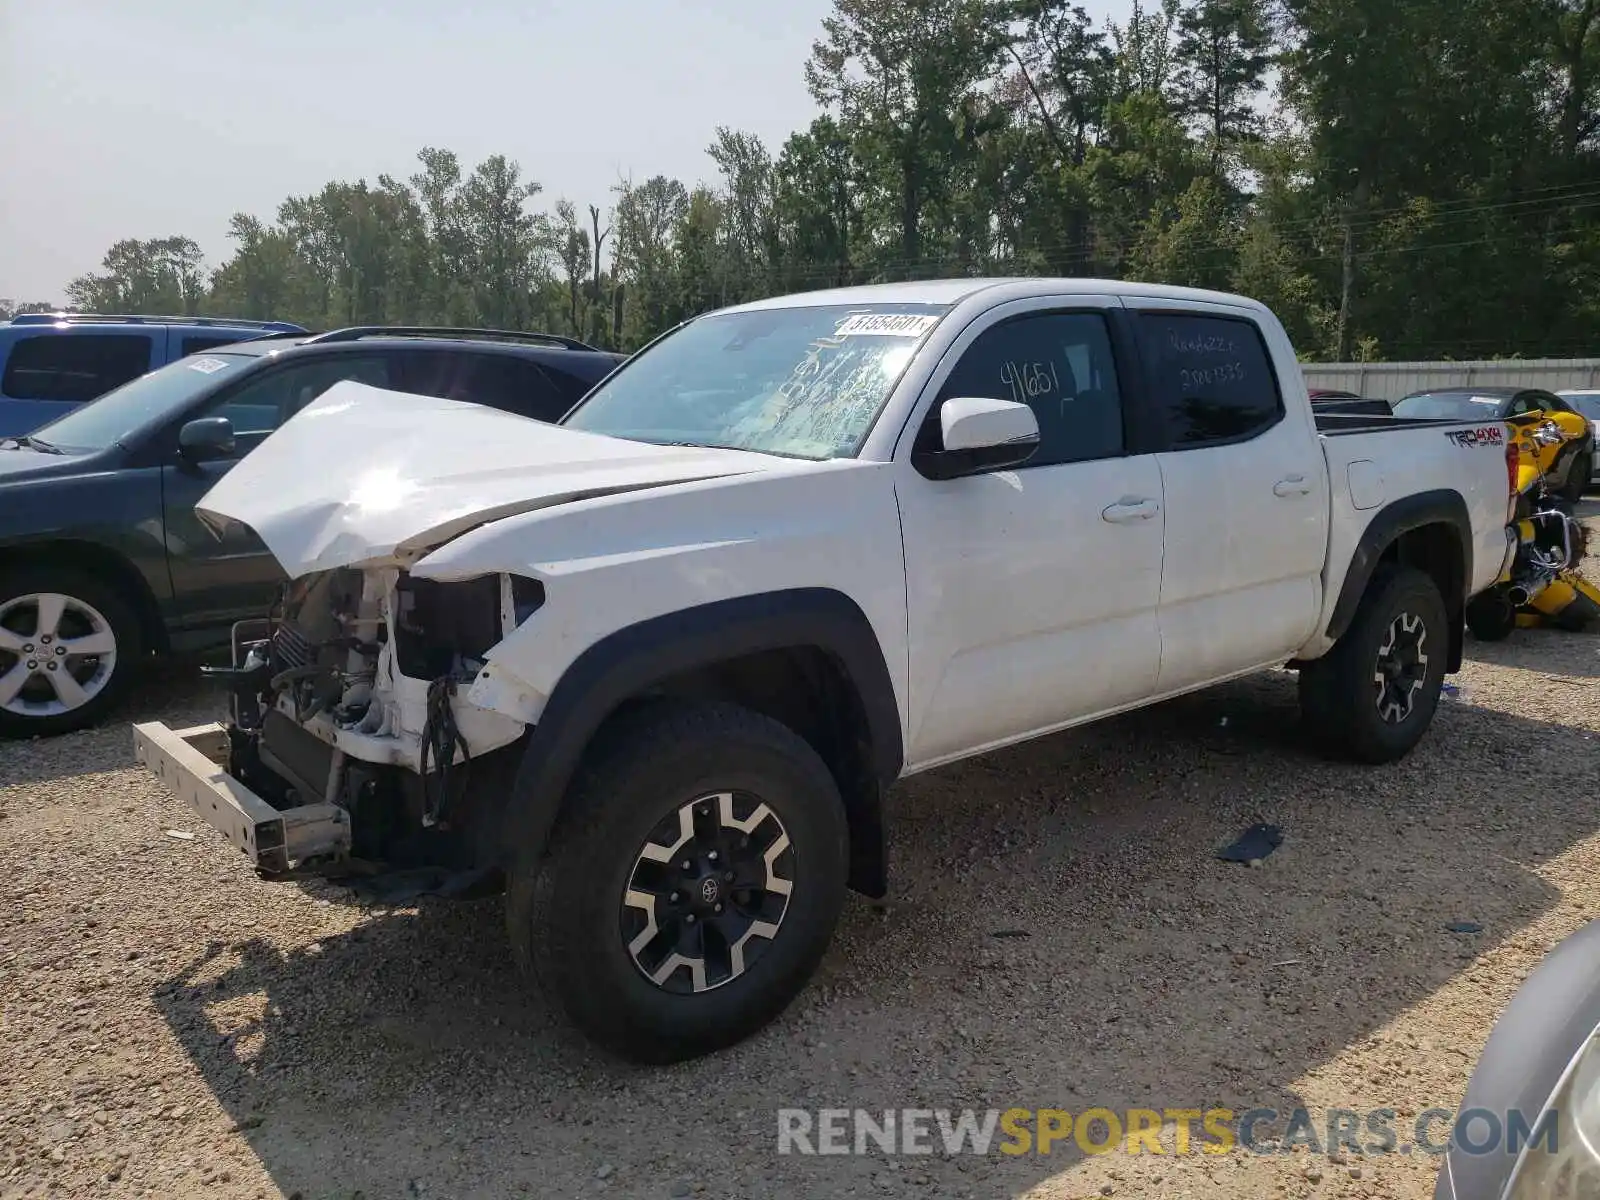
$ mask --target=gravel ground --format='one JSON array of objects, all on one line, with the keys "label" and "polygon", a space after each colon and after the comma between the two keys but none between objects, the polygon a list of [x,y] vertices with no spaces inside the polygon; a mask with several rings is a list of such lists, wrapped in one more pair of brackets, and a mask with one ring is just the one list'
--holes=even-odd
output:
[{"label": "gravel ground", "polygon": [[[1557,941],[1600,913],[1600,818],[1594,800],[1600,716],[1600,636],[1524,630],[1498,646],[1478,645],[1424,745],[1402,765],[1373,771],[1317,761],[1298,739],[1292,677],[1278,672],[906,782],[891,797],[897,897],[884,909],[854,901],[817,982],[776,1025],[730,1053],[666,1070],[635,1070],[601,1059],[554,1025],[518,984],[502,939],[499,901],[363,909],[332,885],[268,884],[133,765],[127,724],[0,751],[0,1196],[322,1197],[681,1196],[1263,1197],[1430,1197],[1437,1162],[1430,1156],[1089,1155],[1059,1145],[1051,1156],[806,1157],[775,1154],[778,1107],[1083,1108],[1395,1108],[1400,1130],[1426,1108],[1454,1108],[1489,1027],[1520,982]],[[174,671],[152,682],[124,716],[187,723],[211,718],[213,704],[193,676]],[[1286,842],[1256,870],[1214,860],[1212,851],[1259,818],[1282,826]]]}]

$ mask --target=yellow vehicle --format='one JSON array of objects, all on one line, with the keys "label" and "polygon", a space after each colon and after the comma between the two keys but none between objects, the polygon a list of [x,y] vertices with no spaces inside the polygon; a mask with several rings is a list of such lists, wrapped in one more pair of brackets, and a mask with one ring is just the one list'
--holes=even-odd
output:
[{"label": "yellow vehicle", "polygon": [[[1468,627],[1480,640],[1502,640],[1514,628],[1547,624],[1577,632],[1600,617],[1600,588],[1585,579],[1578,569],[1587,554],[1588,533],[1552,493],[1548,471],[1573,442],[1566,429],[1541,413],[1507,420],[1513,441],[1507,448],[1508,475],[1515,488],[1514,522],[1519,546],[1509,569],[1498,585],[1470,601],[1465,614]],[[1588,464],[1584,460],[1579,492],[1588,481]]]},{"label": "yellow vehicle", "polygon": [[[1521,445],[1523,477],[1518,480],[1518,496],[1531,496],[1539,484],[1548,493],[1571,503],[1580,501],[1592,475],[1595,453],[1595,435],[1589,420],[1558,395],[1541,389],[1502,387],[1453,387],[1414,392],[1392,405],[1394,414],[1399,417],[1506,422]],[[1535,430],[1543,431],[1537,440],[1530,436]]]}]

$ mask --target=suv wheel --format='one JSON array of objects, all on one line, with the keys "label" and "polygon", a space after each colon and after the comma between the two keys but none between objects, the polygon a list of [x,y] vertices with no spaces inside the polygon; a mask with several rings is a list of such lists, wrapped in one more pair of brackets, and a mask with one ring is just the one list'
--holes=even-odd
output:
[{"label": "suv wheel", "polygon": [[1434,717],[1444,678],[1449,635],[1447,611],[1438,587],[1428,575],[1414,568],[1387,564],[1375,571],[1349,630],[1323,658],[1306,664],[1300,672],[1299,689],[1303,715],[1313,738],[1332,754],[1374,764],[1394,761],[1406,755],[1422,737]]},{"label": "suv wheel", "polygon": [[93,576],[68,567],[27,567],[0,576],[0,736],[15,738],[56,735],[94,724],[116,703],[135,667],[142,647],[138,619],[112,589]]},{"label": "suv wheel", "polygon": [[595,745],[544,860],[513,870],[508,897],[508,925],[515,953],[576,1026],[604,1047],[635,1061],[661,1063],[692,1057],[736,1043],[774,1019],[805,986],[830,941],[846,889],[848,835],[841,796],[829,771],[810,745],[780,723],[734,705],[661,702],[621,718]]}]

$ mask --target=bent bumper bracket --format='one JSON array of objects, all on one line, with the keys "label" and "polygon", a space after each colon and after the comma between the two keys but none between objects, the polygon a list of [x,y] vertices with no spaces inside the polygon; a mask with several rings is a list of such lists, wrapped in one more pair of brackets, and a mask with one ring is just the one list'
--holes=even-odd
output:
[{"label": "bent bumper bracket", "polygon": [[229,742],[226,729],[220,723],[175,730],[158,721],[133,726],[135,757],[156,775],[203,820],[234,843],[261,871],[285,873],[294,865],[314,857],[347,855],[351,847],[350,815],[340,806],[323,803],[278,810],[224,770]]}]

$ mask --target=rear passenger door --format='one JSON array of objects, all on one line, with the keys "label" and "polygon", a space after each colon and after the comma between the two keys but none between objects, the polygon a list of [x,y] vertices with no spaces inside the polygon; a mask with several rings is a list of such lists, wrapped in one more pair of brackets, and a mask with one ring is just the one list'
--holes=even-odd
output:
[{"label": "rear passenger door", "polygon": [[92,327],[77,326],[64,330],[42,328],[12,337],[0,377],[0,435],[24,434],[151,370],[155,365],[156,336],[161,332],[106,332]]},{"label": "rear passenger door", "polygon": [[1239,308],[1195,305],[1173,310],[1135,308],[1146,386],[1162,449],[1157,458],[1166,500],[1166,531],[1160,595],[1161,662],[1158,691],[1164,694],[1286,659],[1311,635],[1320,609],[1329,515],[1326,462],[1307,403],[1288,407],[1261,327]]}]

